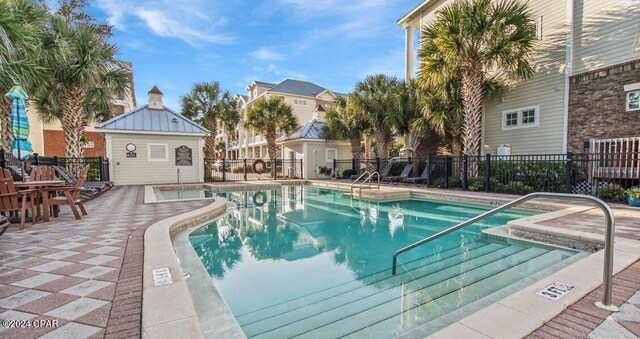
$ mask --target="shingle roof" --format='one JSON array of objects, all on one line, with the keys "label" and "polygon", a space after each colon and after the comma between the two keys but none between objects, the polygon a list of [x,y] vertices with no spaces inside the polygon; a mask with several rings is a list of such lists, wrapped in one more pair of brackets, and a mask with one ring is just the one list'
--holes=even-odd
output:
[{"label": "shingle roof", "polygon": [[302,96],[315,97],[326,89],[310,82],[295,80],[291,79],[287,79],[271,88],[268,92],[273,92],[287,94],[297,95]]},{"label": "shingle roof", "polygon": [[260,81],[254,81],[254,83],[257,83],[255,84],[263,86],[272,87],[276,85],[277,84],[271,83]]},{"label": "shingle roof", "polygon": [[208,134],[210,131],[185,117],[165,107],[163,110],[149,109],[148,104],[127,113],[120,115],[100,124],[96,125],[96,130],[106,130],[130,131],[134,133],[138,131],[168,133],[203,134]]},{"label": "shingle roof", "polygon": [[154,85],[153,88],[147,93],[163,94],[159,89],[158,87]]},{"label": "shingle roof", "polygon": [[277,140],[279,142],[290,141],[298,139],[311,139],[324,140],[323,131],[325,127],[325,123],[314,118],[312,119],[296,129],[295,131],[288,135],[282,137]]}]

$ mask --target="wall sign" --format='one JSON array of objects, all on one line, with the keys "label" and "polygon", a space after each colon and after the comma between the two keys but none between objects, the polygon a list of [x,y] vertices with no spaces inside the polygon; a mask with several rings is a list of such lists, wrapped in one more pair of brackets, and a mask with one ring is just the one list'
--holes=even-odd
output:
[{"label": "wall sign", "polygon": [[175,149],[175,165],[178,166],[192,166],[193,162],[192,155],[192,149],[184,145],[181,146]]},{"label": "wall sign", "polygon": [[543,297],[553,300],[558,300],[560,299],[572,291],[575,287],[575,286],[558,282],[555,282],[550,285],[537,292],[536,294]]},{"label": "wall sign", "polygon": [[135,158],[137,157],[137,153],[136,152],[128,151],[126,154],[126,158]]}]

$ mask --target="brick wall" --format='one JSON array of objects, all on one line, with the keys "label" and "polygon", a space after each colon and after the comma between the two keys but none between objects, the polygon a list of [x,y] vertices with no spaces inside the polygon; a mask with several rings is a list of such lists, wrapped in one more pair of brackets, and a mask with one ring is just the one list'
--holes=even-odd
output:
[{"label": "brick wall", "polygon": [[[43,139],[44,137],[44,155],[49,157],[56,156],[63,157],[65,153],[64,144],[64,131],[48,130],[44,130]],[[105,143],[105,138],[100,133],[94,132],[85,132],[84,136],[87,141],[93,141],[94,147],[84,149],[84,156],[89,157],[105,156],[105,152],[106,148]]]},{"label": "brick wall", "polygon": [[624,90],[624,85],[640,82],[640,59],[634,61],[594,71],[573,76],[570,80],[568,129],[568,147],[569,151],[581,153],[584,149],[584,142],[592,138],[599,139],[609,138],[632,137],[640,136],[640,111],[626,111],[626,94]]}]

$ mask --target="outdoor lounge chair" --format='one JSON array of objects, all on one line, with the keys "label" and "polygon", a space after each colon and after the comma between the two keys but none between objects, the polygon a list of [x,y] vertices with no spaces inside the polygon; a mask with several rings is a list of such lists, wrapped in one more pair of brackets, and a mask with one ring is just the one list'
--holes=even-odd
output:
[{"label": "outdoor lounge chair", "polygon": [[430,166],[425,166],[425,169],[424,169],[419,177],[410,177],[402,179],[402,182],[407,186],[412,183],[418,187],[419,187],[423,184],[426,183],[429,178],[430,170]]},{"label": "outdoor lounge chair", "polygon": [[24,229],[26,216],[28,211],[31,210],[32,225],[36,223],[36,208],[35,203],[37,194],[37,190],[32,190],[32,189],[17,191],[15,187],[12,175],[10,171],[6,169],[2,169],[0,172],[0,213],[9,213],[14,214],[17,218],[17,213],[20,212],[20,219],[21,229]]},{"label": "outdoor lounge chair", "polygon": [[[42,190],[46,193],[42,195],[49,198],[47,198],[48,204],[53,207],[53,214],[56,218],[59,213],[59,205],[69,205],[76,219],[81,219],[80,213],[78,212],[78,208],[83,215],[87,215],[87,212],[80,197],[80,193],[89,170],[89,166],[85,166],[81,171],[77,181],[74,186],[67,186],[44,189]],[[57,193],[56,195],[49,197],[48,192]]]},{"label": "outdoor lounge chair", "polygon": [[[380,170],[380,177],[388,176],[390,172],[393,165],[393,163],[391,162],[387,162]],[[353,175],[349,178],[352,180],[354,180],[358,178],[360,176],[358,175]],[[375,167],[372,168],[374,169],[369,170],[372,174],[374,170],[375,172]]]},{"label": "outdoor lounge chair", "polygon": [[400,175],[396,176],[384,176],[380,179],[382,183],[387,183],[391,184],[393,182],[398,182],[403,180],[408,177],[411,172],[413,168],[413,164],[409,163],[407,164],[406,164],[402,171]]},{"label": "outdoor lounge chair", "polygon": [[[85,182],[83,189],[81,192],[81,196],[85,201],[90,200],[102,194],[108,190],[113,186],[113,182],[109,181],[97,181],[93,182]],[[69,185],[75,185],[77,179],[68,171],[66,167],[62,166],[53,166],[56,173]]]},{"label": "outdoor lounge chair", "polygon": [[0,215],[0,236],[5,233],[8,228],[10,224],[9,220],[4,216]]}]

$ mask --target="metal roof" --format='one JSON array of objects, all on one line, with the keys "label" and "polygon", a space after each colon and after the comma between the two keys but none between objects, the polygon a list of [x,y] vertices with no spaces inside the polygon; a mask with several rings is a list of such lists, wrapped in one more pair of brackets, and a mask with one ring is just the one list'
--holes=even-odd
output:
[{"label": "metal roof", "polygon": [[325,127],[325,123],[318,121],[315,117],[298,128],[290,134],[282,137],[277,140],[279,142],[290,141],[300,139],[311,139],[324,140],[323,131]]},{"label": "metal roof", "polygon": [[203,134],[209,134],[210,131],[185,117],[165,107],[161,110],[155,109],[151,109],[146,105],[126,113],[115,117],[96,126],[96,130],[117,131],[130,131],[134,134],[136,131],[166,133]]},{"label": "metal roof", "polygon": [[311,97],[315,97],[326,89],[310,82],[288,79],[287,79],[268,90],[268,92],[272,92],[295,95]]},{"label": "metal roof", "polygon": [[253,82],[256,84],[262,86],[272,87],[276,85],[277,84],[260,81],[257,81],[257,80]]}]

